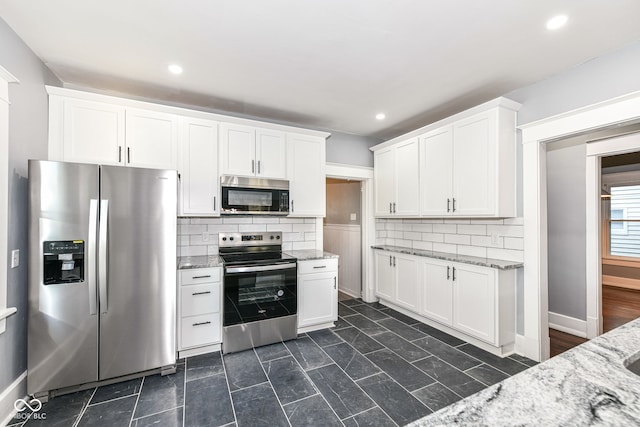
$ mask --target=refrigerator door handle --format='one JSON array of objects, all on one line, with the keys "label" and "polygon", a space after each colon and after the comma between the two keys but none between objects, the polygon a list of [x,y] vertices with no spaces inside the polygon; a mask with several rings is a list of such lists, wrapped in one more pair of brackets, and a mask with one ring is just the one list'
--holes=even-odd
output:
[{"label": "refrigerator door handle", "polygon": [[97,315],[97,289],[96,282],[97,278],[95,273],[96,259],[96,245],[98,216],[98,201],[95,199],[91,199],[89,209],[89,221],[88,244],[88,260],[89,270],[88,278],[89,300],[89,311],[91,315]]},{"label": "refrigerator door handle", "polygon": [[99,239],[99,255],[98,265],[99,285],[100,307],[101,313],[107,313],[108,308],[107,281],[108,277],[107,273],[108,229],[108,200],[101,200],[100,208]]}]

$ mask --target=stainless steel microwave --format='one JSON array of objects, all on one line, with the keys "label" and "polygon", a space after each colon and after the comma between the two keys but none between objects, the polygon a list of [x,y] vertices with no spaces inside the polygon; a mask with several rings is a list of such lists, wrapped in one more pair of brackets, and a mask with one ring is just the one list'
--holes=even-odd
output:
[{"label": "stainless steel microwave", "polygon": [[240,214],[245,215],[249,214],[266,215],[289,215],[289,181],[285,180],[266,179],[234,176],[221,176],[221,215],[227,215]]}]

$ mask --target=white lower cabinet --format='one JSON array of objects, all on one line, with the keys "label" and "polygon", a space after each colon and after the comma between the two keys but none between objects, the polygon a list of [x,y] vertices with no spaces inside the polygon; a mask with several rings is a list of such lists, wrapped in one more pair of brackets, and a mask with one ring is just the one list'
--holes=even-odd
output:
[{"label": "white lower cabinet", "polygon": [[204,347],[208,351],[208,346],[219,344],[221,340],[221,296],[222,288],[220,267],[179,270],[178,313],[178,348],[179,352],[191,352],[187,354],[197,354],[197,348]]},{"label": "white lower cabinet", "polygon": [[375,254],[376,268],[376,294],[382,301],[405,309],[421,318],[434,321],[433,325],[443,325],[446,332],[460,333],[464,336],[479,340],[497,348],[512,346],[515,339],[515,292],[516,270],[499,270],[493,268],[378,250]]},{"label": "white lower cabinet", "polygon": [[298,332],[306,332],[332,326],[338,317],[338,258],[303,261],[298,261]]}]

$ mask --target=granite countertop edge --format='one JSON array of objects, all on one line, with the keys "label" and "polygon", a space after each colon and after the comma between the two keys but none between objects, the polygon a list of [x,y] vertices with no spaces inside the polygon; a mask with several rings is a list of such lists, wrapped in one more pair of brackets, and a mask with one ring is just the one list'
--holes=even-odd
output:
[{"label": "granite countertop edge", "polygon": [[386,245],[373,245],[373,249],[406,254],[425,257],[480,266],[493,268],[501,270],[507,270],[516,269],[524,266],[524,263],[512,261],[463,255],[461,255],[450,253],[416,249],[398,246]]},{"label": "granite countertop edge", "polygon": [[607,426],[640,425],[640,377],[625,367],[640,358],[640,318],[626,324],[479,392],[412,423],[411,427],[442,426],[446,425],[471,426],[483,425],[498,426],[516,425],[529,426],[603,425]]},{"label": "granite countertop edge", "polygon": [[[182,256],[177,258],[177,269],[181,270],[203,268],[221,267],[223,266],[221,258],[217,255],[206,255],[202,256]],[[285,251],[283,252],[295,258],[299,261],[304,261],[326,259],[332,259],[339,258],[339,256],[330,252],[312,249],[313,250],[295,250]]]}]

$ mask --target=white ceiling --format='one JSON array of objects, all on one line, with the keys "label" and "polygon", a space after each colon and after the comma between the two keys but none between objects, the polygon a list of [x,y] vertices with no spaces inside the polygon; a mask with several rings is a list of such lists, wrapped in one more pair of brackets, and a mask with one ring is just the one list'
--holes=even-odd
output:
[{"label": "white ceiling", "polygon": [[[189,0],[1,0],[0,15],[65,84],[126,93],[259,118],[386,139],[535,82],[640,39],[640,0]],[[545,28],[546,20],[558,13],[568,14],[569,20],[565,27],[552,33]],[[185,69],[180,77],[167,73],[167,65],[178,62]],[[385,121],[374,120],[377,112],[387,113]]]}]

